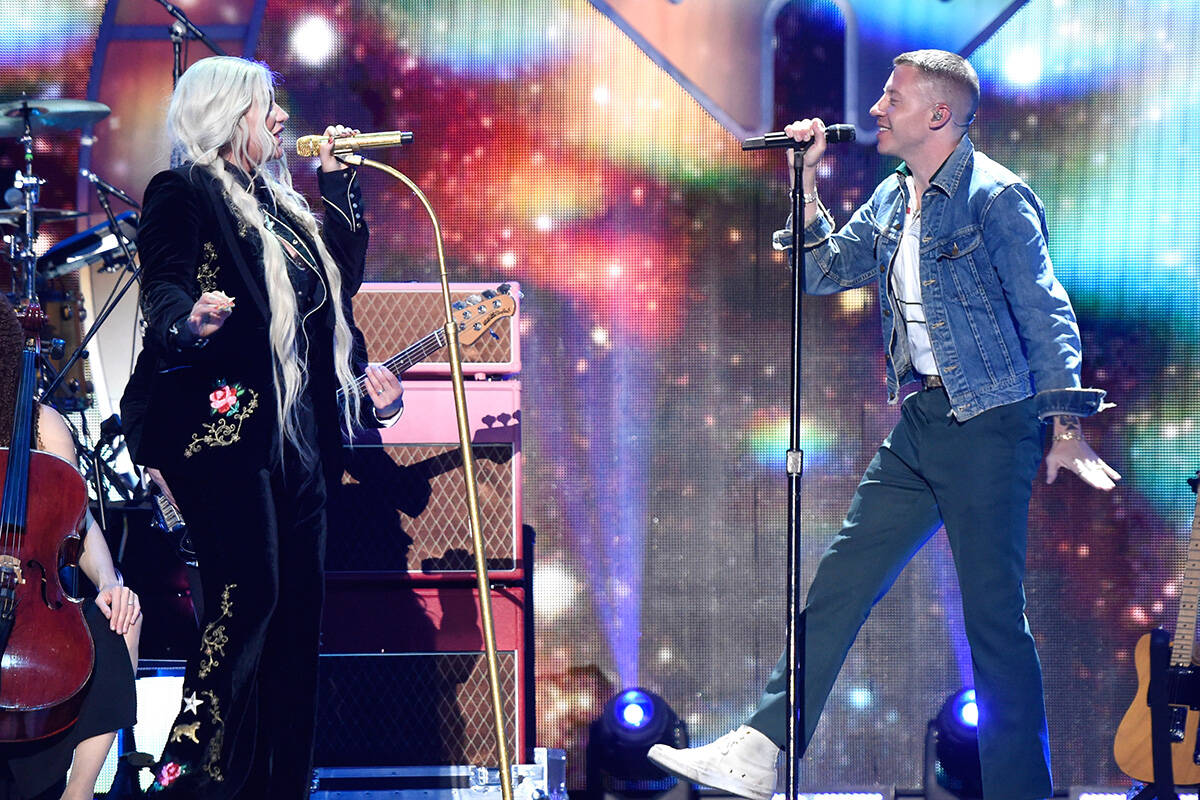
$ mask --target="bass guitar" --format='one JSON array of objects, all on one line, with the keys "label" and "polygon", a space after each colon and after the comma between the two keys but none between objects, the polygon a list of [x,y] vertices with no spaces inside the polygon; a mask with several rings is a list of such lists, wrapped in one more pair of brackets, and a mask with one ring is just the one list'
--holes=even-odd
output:
[{"label": "bass guitar", "polygon": [[[453,304],[453,319],[458,331],[458,340],[461,346],[472,345],[490,331],[498,321],[513,316],[517,309],[515,298],[509,293],[511,288],[508,284],[501,284],[494,290],[487,290],[478,295],[474,295]],[[429,357],[447,344],[444,328],[438,328],[380,364],[397,376]],[[365,394],[366,376],[362,375],[357,378],[358,389]],[[338,396],[339,405],[344,398],[344,392],[339,389]]]},{"label": "bass guitar", "polygon": [[[1181,585],[1178,614],[1166,678],[1169,708],[1169,736],[1174,779],[1177,785],[1186,786],[1200,784],[1200,741],[1196,738],[1200,718],[1200,666],[1196,663],[1194,655],[1198,603],[1200,599],[1200,494],[1198,494],[1189,543],[1187,560]],[[1147,784],[1154,779],[1151,738],[1151,713],[1148,698],[1150,676],[1149,657],[1151,633],[1141,636],[1135,650],[1135,663],[1138,679],[1138,687],[1134,699],[1118,727],[1114,742],[1114,755],[1118,767],[1131,778]],[[1198,477],[1187,480],[1193,492],[1197,490]]]}]

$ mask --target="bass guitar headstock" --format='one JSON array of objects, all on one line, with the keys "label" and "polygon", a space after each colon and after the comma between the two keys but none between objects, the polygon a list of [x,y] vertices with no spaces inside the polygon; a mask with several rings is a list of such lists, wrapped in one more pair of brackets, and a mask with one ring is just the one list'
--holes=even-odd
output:
[{"label": "bass guitar headstock", "polygon": [[473,295],[453,304],[454,320],[457,327],[459,343],[464,346],[472,345],[490,331],[494,337],[499,338],[491,329],[498,320],[514,316],[517,309],[516,299],[510,293],[511,288],[509,284],[501,284],[494,290],[487,290],[477,295]]}]

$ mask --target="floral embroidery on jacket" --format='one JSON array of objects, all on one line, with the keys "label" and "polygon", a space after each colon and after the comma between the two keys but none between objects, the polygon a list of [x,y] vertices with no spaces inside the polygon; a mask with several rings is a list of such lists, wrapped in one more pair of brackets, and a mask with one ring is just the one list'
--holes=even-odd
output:
[{"label": "floral embroidery on jacket", "polygon": [[199,451],[203,446],[218,447],[229,446],[240,440],[240,432],[244,421],[254,412],[258,404],[258,393],[252,389],[245,388],[238,383],[231,384],[223,380],[218,380],[209,396],[210,414],[219,418],[214,422],[201,424],[205,431],[204,435],[193,433],[192,440],[185,449],[184,457],[190,457]]},{"label": "floral embroidery on jacket", "polygon": [[221,599],[221,615],[207,625],[202,636],[201,649],[203,656],[198,671],[198,678],[205,679],[220,663],[216,656],[225,657],[225,646],[229,640],[224,621],[232,617],[232,609],[231,590],[237,587],[237,584],[229,584],[224,587]]},{"label": "floral embroidery on jacket", "polygon": [[213,732],[209,739],[203,769],[214,782],[221,782],[225,779],[218,762],[220,758],[223,745],[224,721],[221,715],[219,701],[215,693],[210,690],[205,690],[199,694],[207,699],[209,711],[214,728]]},{"label": "floral embroidery on jacket", "polygon": [[169,761],[161,765],[155,775],[155,780],[150,786],[148,790],[152,792],[161,790],[170,786],[177,779],[190,771],[187,765],[173,761]]},{"label": "floral embroidery on jacket", "polygon": [[209,292],[217,290],[216,278],[219,267],[216,262],[218,257],[215,246],[212,242],[205,242],[203,246],[203,261],[197,269],[196,278],[202,292]]}]

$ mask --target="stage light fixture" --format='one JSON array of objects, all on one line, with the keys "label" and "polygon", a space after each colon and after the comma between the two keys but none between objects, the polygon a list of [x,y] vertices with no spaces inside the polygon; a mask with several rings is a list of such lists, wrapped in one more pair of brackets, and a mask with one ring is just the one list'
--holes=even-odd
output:
[{"label": "stage light fixture", "polygon": [[980,714],[974,690],[967,688],[954,693],[945,700],[937,716],[928,723],[925,745],[924,787],[927,800],[979,800],[982,796],[977,729]]},{"label": "stage light fixture", "polygon": [[[1071,786],[1067,795],[1069,800],[1125,800],[1133,794],[1127,789],[1099,787]],[[1178,800],[1198,800],[1198,794],[1194,792],[1177,792]],[[1141,784],[1134,783],[1134,790],[1138,790]]]},{"label": "stage light fixture", "polygon": [[652,723],[655,715],[654,702],[649,694],[643,690],[634,688],[624,691],[614,699],[614,715],[620,725],[628,730],[634,731],[643,729]]},{"label": "stage light fixture", "polygon": [[621,691],[606,702],[598,718],[590,724],[587,750],[587,793],[592,800],[607,798],[651,798],[667,795],[684,797],[694,795],[694,787],[665,773],[647,760],[646,753],[652,745],[662,742],[676,748],[688,746],[687,726],[660,696],[643,688],[635,687]]},{"label": "stage light fixture", "polygon": [[974,689],[966,689],[952,696],[953,703],[952,707],[953,717],[957,724],[960,724],[971,731],[975,731],[978,723],[978,708]]}]

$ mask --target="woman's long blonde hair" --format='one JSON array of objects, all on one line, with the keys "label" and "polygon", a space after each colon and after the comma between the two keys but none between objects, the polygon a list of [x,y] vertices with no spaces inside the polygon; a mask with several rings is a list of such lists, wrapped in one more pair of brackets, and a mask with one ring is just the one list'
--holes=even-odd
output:
[{"label": "woman's long blonde hair", "polygon": [[[347,400],[341,411],[348,433],[352,428],[362,398],[350,366],[352,337],[343,308],[340,270],[319,235],[317,223],[304,197],[293,189],[291,175],[283,159],[274,159],[276,141],[264,122],[274,102],[274,75],[265,64],[234,57],[212,57],[199,60],[184,72],[174,90],[167,113],[167,128],[173,164],[189,162],[210,172],[220,183],[227,203],[239,222],[256,232],[262,245],[264,271],[270,310],[269,329],[275,375],[274,383],[278,423],[282,437],[299,444],[299,428],[296,405],[307,376],[305,364],[297,357],[296,340],[299,321],[296,294],[288,274],[285,256],[279,241],[267,230],[264,215],[254,195],[233,178],[228,161],[249,167],[251,181],[265,183],[279,207],[302,226],[317,247],[335,317],[334,358],[336,376]],[[253,108],[255,113],[248,124],[246,114]],[[262,155],[257,159],[251,158],[252,151]]]}]

